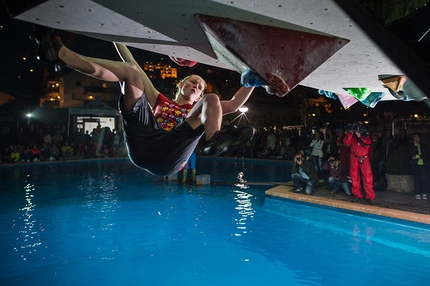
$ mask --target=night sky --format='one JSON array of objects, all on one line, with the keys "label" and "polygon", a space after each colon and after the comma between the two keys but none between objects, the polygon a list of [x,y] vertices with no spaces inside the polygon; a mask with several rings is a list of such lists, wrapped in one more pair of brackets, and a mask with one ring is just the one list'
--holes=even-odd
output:
[{"label": "night sky", "polygon": [[32,25],[21,21],[13,20],[7,12],[2,2],[0,3],[0,53],[1,57],[0,74],[0,92],[15,96],[33,96],[33,92],[38,92],[43,73],[44,65],[36,60],[35,48],[37,43],[29,39],[32,31]]}]

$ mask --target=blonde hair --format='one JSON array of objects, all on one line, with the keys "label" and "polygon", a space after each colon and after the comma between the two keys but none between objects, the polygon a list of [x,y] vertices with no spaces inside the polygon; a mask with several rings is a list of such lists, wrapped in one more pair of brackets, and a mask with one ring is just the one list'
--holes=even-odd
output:
[{"label": "blonde hair", "polygon": [[174,100],[176,100],[178,98],[180,91],[179,83],[183,83],[188,79],[193,76],[197,76],[201,78],[203,80],[204,84],[204,86],[202,91],[201,98],[204,94],[204,90],[205,91],[207,87],[207,83],[206,82],[203,78],[198,75],[194,74],[190,74],[192,75],[189,75],[180,80],[178,80],[180,81],[176,84],[177,88],[176,92],[174,96]]}]

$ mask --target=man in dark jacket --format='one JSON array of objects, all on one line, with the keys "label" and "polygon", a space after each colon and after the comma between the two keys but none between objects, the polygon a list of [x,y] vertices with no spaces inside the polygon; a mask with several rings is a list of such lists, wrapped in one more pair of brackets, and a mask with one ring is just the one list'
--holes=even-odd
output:
[{"label": "man in dark jacket", "polygon": [[410,147],[411,164],[413,171],[414,179],[415,199],[427,199],[427,181],[426,168],[430,161],[430,152],[429,148],[427,144],[421,141],[421,137],[420,133],[415,133],[413,137],[413,141]]},{"label": "man in dark jacket", "polygon": [[385,179],[386,168],[385,165],[389,157],[393,151],[394,145],[394,138],[391,133],[392,132],[388,129],[384,129],[383,133],[378,139],[376,143],[376,148],[378,152],[379,158],[378,177],[376,178],[380,181],[384,179]]},{"label": "man in dark jacket", "polygon": [[331,156],[323,165],[323,170],[329,170],[330,174],[328,180],[332,188],[331,193],[336,193],[341,187],[347,196],[351,196],[351,187],[348,181],[347,172],[346,166],[335,156]]},{"label": "man in dark jacket", "polygon": [[306,194],[311,195],[318,181],[318,177],[315,169],[311,162],[303,157],[302,153],[297,153],[294,158],[294,162],[292,166],[291,175],[295,187],[294,192],[299,192],[303,191],[303,187]]}]

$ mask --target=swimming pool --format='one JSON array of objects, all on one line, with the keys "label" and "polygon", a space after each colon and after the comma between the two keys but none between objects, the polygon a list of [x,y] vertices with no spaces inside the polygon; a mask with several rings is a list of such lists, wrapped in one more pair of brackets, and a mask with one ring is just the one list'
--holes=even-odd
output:
[{"label": "swimming pool", "polygon": [[[265,198],[264,191],[269,187],[255,184],[246,189],[237,187],[230,183],[190,188],[171,182],[167,183],[138,169],[126,160],[110,160],[2,167],[0,193],[0,285],[427,285],[430,278],[430,228],[426,225],[338,211],[328,208],[275,199]],[[226,159],[198,158],[198,174],[210,169],[213,181],[230,182],[236,179],[238,172],[243,172],[247,181],[260,181],[268,172],[272,177],[267,181],[288,181],[289,177],[281,178],[289,169],[288,164],[253,161],[251,166]]]}]

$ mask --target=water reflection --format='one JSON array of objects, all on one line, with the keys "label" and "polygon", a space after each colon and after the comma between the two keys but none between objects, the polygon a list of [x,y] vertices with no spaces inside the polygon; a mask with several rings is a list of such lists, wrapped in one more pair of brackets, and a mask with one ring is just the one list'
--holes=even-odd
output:
[{"label": "water reflection", "polygon": [[239,213],[240,217],[241,218],[235,219],[237,225],[237,229],[239,231],[233,235],[237,236],[241,236],[244,234],[248,233],[247,226],[247,220],[250,219],[252,220],[254,217],[254,213],[255,213],[253,208],[251,198],[252,200],[253,195],[241,190],[235,190],[236,195],[235,200],[238,204],[236,208],[234,209],[238,210],[238,215]]},{"label": "water reflection", "polygon": [[115,258],[114,253],[118,251],[118,247],[113,244],[110,238],[114,235],[115,227],[117,223],[117,218],[116,214],[118,210],[119,206],[118,202],[117,185],[116,186],[117,179],[114,173],[104,174],[102,178],[97,180],[90,175],[84,180],[86,184],[80,186],[80,189],[84,191],[85,195],[82,207],[86,208],[84,220],[89,231],[90,238],[96,240],[98,245],[95,252],[102,257],[99,258],[109,260]]},{"label": "water reflection", "polygon": [[[353,239],[351,245],[351,249],[356,253],[364,252],[363,251],[363,245],[362,242],[365,242],[368,246],[372,245],[372,239],[376,232],[375,228],[370,226],[364,227],[364,231],[362,231],[358,224],[354,224],[353,231],[352,229]],[[366,250],[364,250],[365,251],[367,252],[367,247]]]},{"label": "water reflection", "polygon": [[[116,180],[116,175],[112,173],[110,174],[104,174],[102,179],[99,182],[90,176],[84,180],[87,183],[79,188],[85,192],[85,196],[84,207],[95,210],[96,212],[105,213],[109,215],[116,212],[118,199],[116,191],[117,191]],[[98,204],[101,203],[101,205]]]},{"label": "water reflection", "polygon": [[[30,254],[37,251],[37,247],[41,245],[41,240],[38,233],[37,224],[37,220],[34,214],[35,208],[36,206],[33,202],[35,189],[34,185],[28,183],[24,188],[25,199],[26,203],[24,207],[20,209],[21,215],[17,220],[14,220],[13,228],[17,228],[19,234],[16,240],[18,245],[14,247],[15,252],[20,252],[22,260],[27,260]],[[39,227],[39,231],[43,231],[43,227]]]},{"label": "water reflection", "polygon": [[247,181],[245,180],[243,172],[239,172],[237,178],[239,181],[239,183],[234,185],[237,187],[240,187],[242,189],[247,189],[250,187],[247,185]]}]

